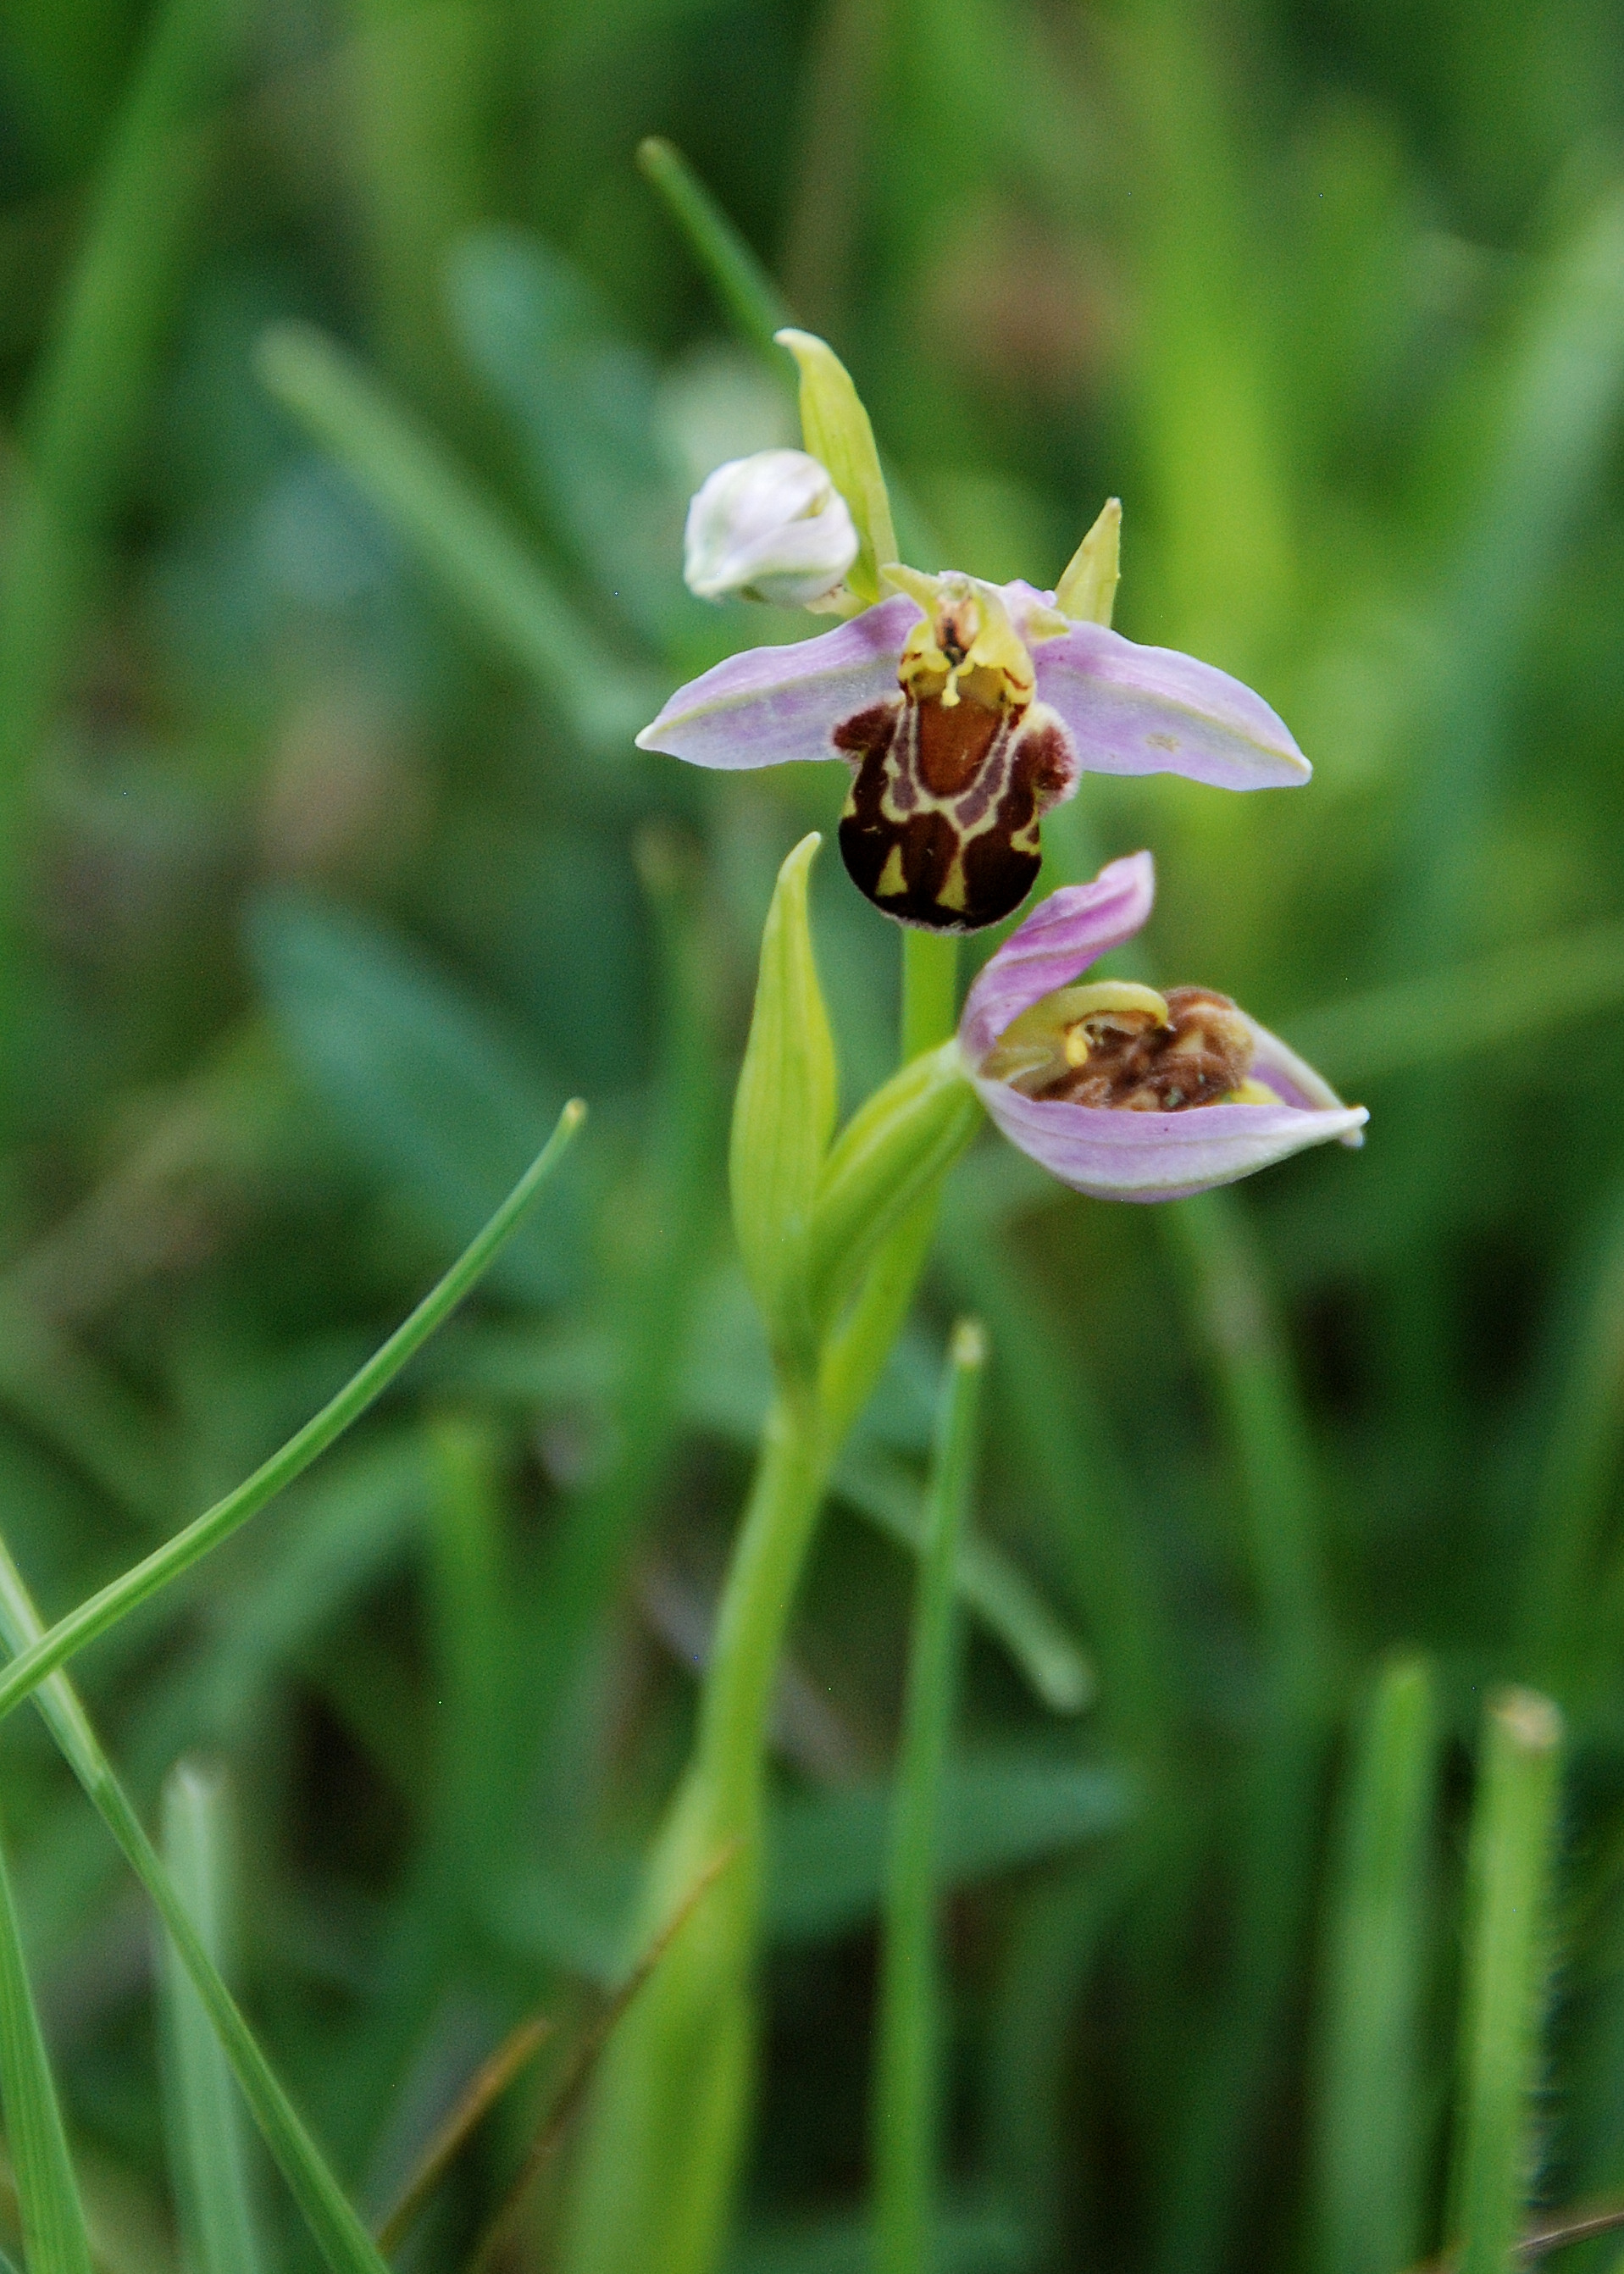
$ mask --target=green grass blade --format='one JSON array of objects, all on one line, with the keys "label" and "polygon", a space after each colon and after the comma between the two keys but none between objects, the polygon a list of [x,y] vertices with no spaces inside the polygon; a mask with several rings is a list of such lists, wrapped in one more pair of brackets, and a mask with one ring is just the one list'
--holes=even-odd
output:
[{"label": "green grass blade", "polygon": [[794,322],[794,316],[770,275],[680,150],[665,139],[650,135],[638,146],[637,165],[665,202],[678,228],[742,335],[756,344],[790,382],[789,366],[774,344],[774,334]]},{"label": "green grass blade", "polygon": [[1351,1770],[1335,1874],[1316,2127],[1318,2259],[1324,2274],[1399,2274],[1420,2255],[1421,2190],[1426,2129],[1418,2076],[1427,1924],[1429,1849],[1435,1798],[1437,1746],[1432,1677],[1425,1660],[1404,1659],[1384,1668],[1368,1707]]},{"label": "green grass blade", "polygon": [[[333,2274],[387,2274],[384,2262],[272,2070],[202,1940],[192,1918],[112,1767],[79,1697],[65,1675],[54,1672],[36,1692],[38,1707],[61,1751],[154,1905],[173,1946],[219,2038],[252,2114]],[[42,1624],[4,1540],[0,1540],[0,1636],[20,1654],[42,1638]]]},{"label": "green grass blade", "polygon": [[[189,2267],[197,2274],[259,2274],[265,2263],[250,2187],[247,2148],[236,2085],[209,2017],[170,1941],[164,1944],[163,1964],[170,2110],[167,2131]],[[192,1762],[181,1762],[165,1782],[162,1816],[164,1856],[178,1899],[188,1909],[212,1962],[223,1971],[231,1906],[226,1798],[222,1777]]]},{"label": "green grass blade", "polygon": [[531,675],[585,742],[606,747],[628,739],[658,709],[658,693],[635,668],[613,654],[553,582],[515,523],[479,491],[425,426],[393,400],[342,349],[310,326],[289,324],[271,328],[259,344],[259,373],[271,394],[341,464],[485,633]]},{"label": "green grass blade", "polygon": [[92,2274],[90,2248],[52,2075],[27,1976],[9,1875],[0,1853],[0,2093],[22,2225],[27,2274]]},{"label": "green grass blade", "polygon": [[1538,1399],[1542,1425],[1541,1465],[1524,1553],[1523,1638],[1539,1677],[1564,1695],[1591,1625],[1599,1576],[1595,1566],[1604,1545],[1624,1430],[1624,1204],[1615,1199],[1605,1221],[1583,1243],[1583,1267],[1588,1284],[1568,1321]]},{"label": "green grass blade", "polygon": [[1451,2259],[1460,2274],[1509,2274],[1533,2179],[1533,2116],[1546,1983],[1548,1889],[1557,1822],[1561,1721],[1555,1706],[1537,1693],[1518,1690],[1503,1692],[1489,1707],[1469,1855],[1470,1922],[1460,2036],[1460,2084],[1448,2225]]},{"label": "green grass blade", "polygon": [[374,1400],[467,1294],[520,1224],[584,1117],[585,1106],[575,1100],[566,1106],[547,1144],[490,1221],[402,1325],[327,1405],[247,1480],[147,1558],[93,1595],[19,1654],[0,1676],[0,1718],[8,1713],[63,1661],[184,1572],[249,1519],[313,1462]]},{"label": "green grass blade", "polygon": [[22,787],[62,689],[94,581],[94,552],[126,482],[210,167],[210,145],[201,115],[221,87],[237,12],[224,0],[169,0],[155,13],[101,170],[79,255],[70,276],[19,423],[22,474],[11,491],[0,576],[0,905],[7,908],[12,890]]},{"label": "green grass blade", "polygon": [[978,1324],[966,1321],[954,1332],[942,1396],[927,1524],[927,1551],[920,1572],[897,1784],[884,1916],[879,2037],[873,2105],[876,2274],[918,2274],[936,2263],[940,2115],[936,1855],[955,1684],[953,1566],[973,1485],[980,1388],[986,1360],[986,1338]]}]

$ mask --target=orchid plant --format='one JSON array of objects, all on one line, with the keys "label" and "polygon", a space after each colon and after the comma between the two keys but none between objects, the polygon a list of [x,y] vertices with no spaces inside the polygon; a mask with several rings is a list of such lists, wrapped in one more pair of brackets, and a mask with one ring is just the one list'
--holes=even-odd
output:
[{"label": "orchid plant", "polygon": [[608,2049],[577,2168],[566,2259],[571,2274],[710,2274],[722,2248],[749,2100],[766,1743],[777,1660],[831,1463],[886,1361],[926,1261],[944,1176],[987,1119],[1066,1186],[1098,1198],[1159,1201],[1224,1184],[1323,1141],[1358,1145],[1366,1115],[1222,993],[1079,976],[1141,930],[1154,905],[1154,862],[1141,852],[1044,900],[985,964],[956,1016],[956,939],[1013,914],[1038,881],[1041,817],[1088,772],[1175,772],[1221,788],[1292,787],[1311,772],[1288,729],[1261,697],[1214,667],[1113,632],[1120,508],[1108,505],[1053,591],[910,568],[897,559],[889,500],[868,419],[847,373],[823,341],[788,330],[778,335],[799,363],[804,452],[774,450],[718,468],[692,501],[684,553],[693,590],[796,603],[845,621],[809,640],[737,654],[676,691],[638,739],[643,747],[715,769],[841,758],[853,772],[838,834],[843,859],[858,889],[904,927],[904,1064],[836,1135],[838,1070],[807,915],[814,833],[785,859],[764,930],[753,1020],[734,1106],[730,1165],[735,1235],[771,1342],[777,1389],[720,1609],[692,1758],[654,1846],[638,1924],[645,1943],[669,1929],[696,1882],[716,1871]]}]

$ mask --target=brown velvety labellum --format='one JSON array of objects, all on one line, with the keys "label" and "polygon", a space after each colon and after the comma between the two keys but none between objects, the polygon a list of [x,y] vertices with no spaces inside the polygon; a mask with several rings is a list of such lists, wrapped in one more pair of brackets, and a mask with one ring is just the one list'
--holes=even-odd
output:
[{"label": "brown velvety labellum", "polygon": [[882,910],[905,922],[938,930],[971,932],[998,922],[1019,907],[1034,884],[1041,863],[1038,825],[1043,811],[1068,789],[1076,770],[1064,731],[1050,713],[1003,713],[967,699],[952,705],[906,697],[861,712],[836,729],[832,740],[857,768],[838,831],[842,855],[854,884]]}]

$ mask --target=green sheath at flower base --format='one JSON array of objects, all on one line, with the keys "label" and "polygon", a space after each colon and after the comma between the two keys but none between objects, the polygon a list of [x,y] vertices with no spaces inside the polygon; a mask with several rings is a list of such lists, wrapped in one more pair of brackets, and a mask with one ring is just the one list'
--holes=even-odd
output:
[{"label": "green sheath at flower base", "polygon": [[973,1137],[981,1119],[981,1108],[956,1039],[911,1060],[857,1111],[830,1153],[820,1180],[808,1246],[807,1269],[812,1315],[819,1333],[826,1332],[883,1242],[910,1206],[937,1182]]},{"label": "green sheath at flower base", "polygon": [[806,904],[810,866],[823,840],[814,832],[796,847],[782,865],[765,926],[752,1023],[735,1098],[731,1141],[730,1174],[734,1227],[744,1266],[776,1348],[785,1355],[806,1354],[811,1343],[806,1262],[807,1240],[822,1171],[836,1118],[838,1081],[833,1043],[816,968]]},{"label": "green sheath at flower base", "polygon": [[801,371],[800,407],[804,448],[825,467],[850,511],[860,538],[860,551],[845,580],[851,594],[866,606],[882,596],[881,565],[898,557],[889,498],[868,416],[844,365],[822,338],[791,328],[778,332],[776,340],[794,356]]}]

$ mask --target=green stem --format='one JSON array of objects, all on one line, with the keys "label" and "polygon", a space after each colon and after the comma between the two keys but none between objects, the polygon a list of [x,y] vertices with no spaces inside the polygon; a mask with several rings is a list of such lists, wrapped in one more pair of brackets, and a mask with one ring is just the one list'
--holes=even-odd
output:
[{"label": "green stem", "polygon": [[905,1063],[946,1041],[954,1032],[958,1015],[957,992],[958,936],[909,927],[903,932],[903,984],[901,1054]]},{"label": "green stem", "polygon": [[601,2068],[579,2171],[564,2261],[571,2274],[708,2274],[719,2249],[743,2138],[752,2052],[749,1980],[758,1934],[764,1758],[774,1681],[783,1637],[819,1508],[830,1454],[815,1398],[785,1389],[774,1403],[722,1602],[695,1754],[656,1845],[644,1899],[643,1940],[651,1939],[719,1849],[736,1841],[741,1853],[673,1939],[659,1967],[612,2039]]},{"label": "green stem", "polygon": [[74,1609],[12,1660],[0,1677],[0,1720],[66,1660],[194,1564],[284,1489],[362,1414],[469,1292],[518,1227],[585,1115],[583,1103],[567,1104],[547,1144],[502,1205],[429,1294],[335,1397],[246,1480],[149,1555]]},{"label": "green stem", "polygon": [[936,2188],[940,2108],[936,1901],[943,1789],[953,1706],[955,1653],[953,1566],[972,1487],[979,1392],[987,1345],[980,1325],[966,1321],[954,1336],[941,1404],[898,1771],[885,1909],[879,2042],[873,2104],[876,2274],[915,2274],[936,2264],[938,2253]]}]

